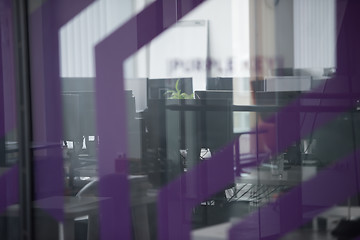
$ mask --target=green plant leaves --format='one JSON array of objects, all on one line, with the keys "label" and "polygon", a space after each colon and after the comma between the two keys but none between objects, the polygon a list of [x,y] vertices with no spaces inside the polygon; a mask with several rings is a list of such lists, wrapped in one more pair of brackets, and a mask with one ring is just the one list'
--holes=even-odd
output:
[{"label": "green plant leaves", "polygon": [[180,92],[180,89],[178,89],[178,85],[180,80],[179,78],[176,82],[175,87],[176,91],[179,92]]},{"label": "green plant leaves", "polygon": [[175,90],[168,90],[163,94],[168,96],[168,99],[192,99],[194,98],[194,94],[192,93],[193,94],[182,93],[180,88],[179,90],[179,83],[180,79],[179,78],[176,82],[175,86]]}]

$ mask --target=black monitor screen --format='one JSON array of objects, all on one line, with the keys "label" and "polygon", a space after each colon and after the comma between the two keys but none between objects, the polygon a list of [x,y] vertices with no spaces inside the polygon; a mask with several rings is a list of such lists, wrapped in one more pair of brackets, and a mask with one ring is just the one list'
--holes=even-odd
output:
[{"label": "black monitor screen", "polygon": [[216,78],[208,78],[207,81],[207,90],[233,90],[233,78],[222,78],[218,77]]},{"label": "black monitor screen", "polygon": [[205,91],[201,90],[199,91],[195,91],[195,98],[198,99],[204,99],[208,100],[210,99],[215,100],[213,99],[224,100],[228,100],[231,104],[233,100],[233,91],[221,91],[209,90]]},{"label": "black monitor screen", "polygon": [[166,92],[169,90],[175,90],[176,83],[179,79],[178,87],[183,93],[192,94],[193,91],[192,78],[168,78],[166,79],[148,79],[148,99],[163,99],[167,98]]},{"label": "black monitor screen", "polygon": [[64,140],[72,141],[81,139],[83,135],[84,136],[95,136],[95,106],[94,92],[70,92],[62,94],[63,106],[63,122],[64,126],[63,133]]}]

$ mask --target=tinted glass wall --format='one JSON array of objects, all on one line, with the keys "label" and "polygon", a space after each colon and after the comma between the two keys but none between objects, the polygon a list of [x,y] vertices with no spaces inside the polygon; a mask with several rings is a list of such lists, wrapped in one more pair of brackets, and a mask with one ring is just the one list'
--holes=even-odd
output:
[{"label": "tinted glass wall", "polygon": [[18,118],[16,102],[15,53],[14,50],[15,46],[13,4],[11,1],[1,1],[0,4],[0,115],[0,165],[0,188],[1,194],[0,207],[1,211],[0,224],[0,231],[3,239],[20,239],[19,231],[20,227],[19,212],[19,187],[18,142],[18,134],[17,122]]},{"label": "tinted glass wall", "polygon": [[354,0],[251,0],[247,1],[229,0],[117,1],[113,0],[83,1],[29,1],[20,12],[18,2],[1,0],[0,33],[1,40],[0,57],[0,111],[2,115],[0,125],[1,174],[0,178],[1,204],[0,235],[5,239],[229,239],[335,239],[359,237],[359,163],[358,159],[360,92],[358,67],[359,41],[356,25],[360,4]]}]

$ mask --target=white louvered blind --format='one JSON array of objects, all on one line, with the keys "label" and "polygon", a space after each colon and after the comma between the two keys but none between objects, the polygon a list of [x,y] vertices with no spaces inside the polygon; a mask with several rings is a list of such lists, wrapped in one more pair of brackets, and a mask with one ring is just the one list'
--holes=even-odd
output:
[{"label": "white louvered blind", "polygon": [[112,32],[132,16],[132,0],[98,0],[84,10],[73,19],[61,28],[59,35],[60,43],[60,68],[61,77],[95,77],[94,62],[94,46],[98,43]]},{"label": "white louvered blind", "polygon": [[322,68],[335,67],[335,32],[336,28],[335,23],[335,0],[294,0],[294,58],[295,68]]}]

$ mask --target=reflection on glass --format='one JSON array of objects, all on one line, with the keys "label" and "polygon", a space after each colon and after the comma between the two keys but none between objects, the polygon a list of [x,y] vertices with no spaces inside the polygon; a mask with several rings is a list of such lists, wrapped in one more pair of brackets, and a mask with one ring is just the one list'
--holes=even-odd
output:
[{"label": "reflection on glass", "polygon": [[18,178],[19,174],[18,165],[18,158],[19,154],[18,145],[16,107],[16,92],[15,75],[14,71],[15,67],[15,49],[14,36],[15,26],[13,26],[14,16],[13,6],[11,1],[0,1],[0,34],[1,38],[0,45],[0,194],[1,198],[0,205],[0,238],[5,240],[12,239],[20,239],[19,198]]},{"label": "reflection on glass", "polygon": [[[358,144],[357,111],[353,111],[353,105],[358,99],[351,91],[354,87],[353,76],[339,76],[335,44],[338,12],[336,1],[282,0],[249,1],[229,0],[209,0],[196,7],[182,18],[177,17],[196,1],[128,1],[100,0],[85,8],[55,31],[49,32],[46,20],[38,25],[46,41],[48,35],[58,33],[60,38],[43,48],[44,61],[37,61],[35,53],[37,40],[33,44],[34,93],[34,107],[36,140],[42,140],[48,144],[61,142],[61,147],[36,152],[37,164],[48,164],[45,171],[35,172],[44,185],[37,183],[40,198],[37,207],[63,200],[64,223],[49,208],[41,210],[58,233],[70,238],[85,239],[90,236],[103,238],[119,231],[128,232],[135,239],[207,239],[215,231],[221,232],[220,239],[247,239],[291,237],[313,235],[330,236],[332,230],[339,226],[328,224],[335,213],[338,222],[341,217],[358,217],[355,210],[353,215],[348,215],[349,206],[360,205],[355,197],[346,202],[349,196],[356,195],[357,164],[352,155]],[[11,165],[16,156],[8,149],[16,148],[16,138],[9,132],[5,139],[6,165]],[[51,65],[46,60],[58,57],[59,69],[51,74],[47,70]],[[55,180],[59,171],[52,165],[58,163],[60,151],[62,175],[61,184]],[[140,24],[148,18],[153,21],[145,32]],[[59,55],[53,52],[52,43],[59,42]],[[113,220],[128,218],[131,225]],[[39,226],[47,226],[43,218],[38,218]],[[131,51],[131,55],[123,63],[120,59]],[[130,29],[126,36],[116,37],[126,29]],[[332,188],[338,189],[339,195],[333,195]],[[37,31],[29,33],[36,39]],[[67,14],[54,10],[57,15]],[[58,126],[62,134],[55,132]]]}]

